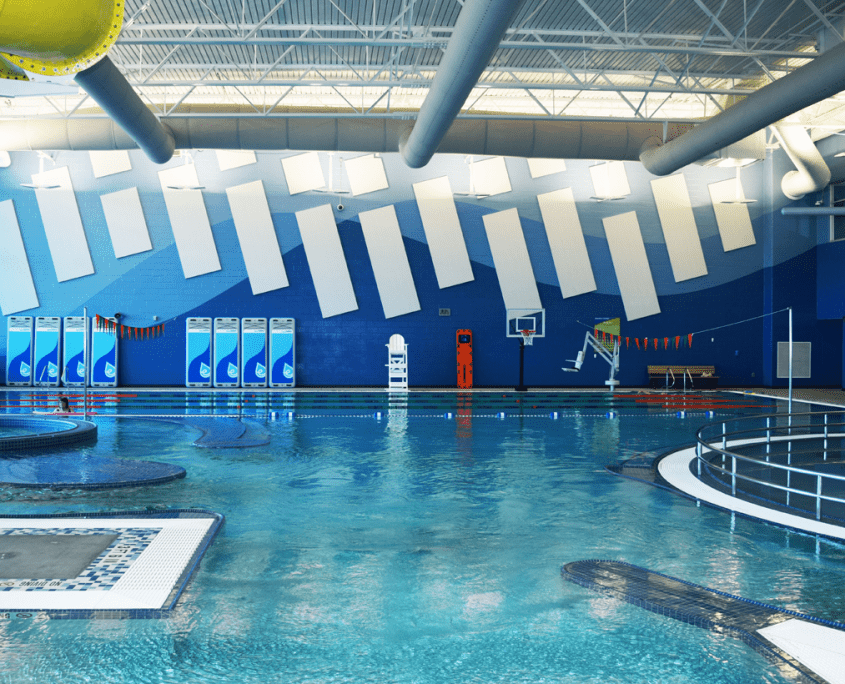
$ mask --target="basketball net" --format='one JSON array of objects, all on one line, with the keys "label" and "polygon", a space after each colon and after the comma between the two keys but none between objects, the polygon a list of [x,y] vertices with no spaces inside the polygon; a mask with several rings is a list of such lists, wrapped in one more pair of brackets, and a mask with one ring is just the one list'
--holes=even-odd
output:
[{"label": "basketball net", "polygon": [[533,341],[534,335],[536,331],[534,330],[521,330],[522,337],[524,345],[527,346],[533,345]]}]

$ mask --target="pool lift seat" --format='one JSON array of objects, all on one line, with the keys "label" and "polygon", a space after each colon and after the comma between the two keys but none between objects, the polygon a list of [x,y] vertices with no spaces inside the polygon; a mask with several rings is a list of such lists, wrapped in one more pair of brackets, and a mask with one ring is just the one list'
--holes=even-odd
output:
[{"label": "pool lift seat", "polygon": [[583,349],[577,353],[576,360],[566,359],[574,364],[572,368],[563,367],[564,372],[576,372],[580,371],[586,355],[588,348],[592,347],[596,355],[600,356],[610,365],[610,370],[609,379],[604,384],[608,386],[608,390],[612,392],[619,384],[616,375],[619,369],[619,358],[620,346],[618,337],[614,337],[613,347],[612,351],[610,350],[589,331],[585,335],[585,339]]},{"label": "pool lift seat", "polygon": [[388,386],[388,391],[408,391],[408,372],[407,345],[402,335],[395,334],[391,336],[387,345],[388,351]]}]

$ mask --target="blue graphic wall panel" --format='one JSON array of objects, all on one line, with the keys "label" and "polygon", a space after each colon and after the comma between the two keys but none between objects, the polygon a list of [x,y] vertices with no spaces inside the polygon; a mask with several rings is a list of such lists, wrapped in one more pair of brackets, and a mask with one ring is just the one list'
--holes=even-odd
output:
[{"label": "blue graphic wall panel", "polygon": [[213,383],[214,387],[238,387],[240,380],[239,353],[239,318],[214,318],[214,331],[213,352],[214,356]]},{"label": "blue graphic wall panel", "polygon": [[35,361],[35,373],[33,379],[35,385],[46,386],[59,386],[61,318],[57,317],[37,317],[35,321],[35,343],[34,347]]},{"label": "blue graphic wall panel", "polygon": [[27,386],[32,384],[32,317],[26,316],[9,316],[8,320],[7,335],[7,344],[6,385]]},{"label": "blue graphic wall panel", "polygon": [[270,323],[270,371],[269,386],[274,387],[295,387],[295,322],[293,318],[271,318]]},{"label": "blue graphic wall panel", "polygon": [[186,319],[186,371],[185,384],[189,387],[210,387],[212,383],[211,360],[212,318],[191,318]]},{"label": "blue graphic wall panel", "polygon": [[91,368],[90,385],[96,387],[112,387],[117,385],[117,335],[113,332],[94,330],[91,336]]},{"label": "blue graphic wall panel", "polygon": [[267,318],[243,318],[241,324],[241,364],[242,374],[241,383],[243,387],[267,387]]},{"label": "blue graphic wall panel", "polygon": [[86,318],[73,316],[64,318],[62,377],[62,383],[66,386],[83,386],[86,380],[85,363],[86,325]]}]

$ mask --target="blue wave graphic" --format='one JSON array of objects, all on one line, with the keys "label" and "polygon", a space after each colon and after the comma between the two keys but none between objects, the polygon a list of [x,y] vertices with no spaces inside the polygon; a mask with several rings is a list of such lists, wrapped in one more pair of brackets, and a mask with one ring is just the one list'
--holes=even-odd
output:
[{"label": "blue wave graphic", "polygon": [[56,376],[55,372],[51,373],[51,366],[55,367],[58,363],[58,341],[55,347],[49,352],[38,360],[35,369],[35,382],[38,383],[56,381]]},{"label": "blue wave graphic", "polygon": [[103,354],[96,360],[93,366],[93,374],[92,381],[98,383],[102,383],[115,384],[116,380],[116,374],[115,370],[116,360],[116,349],[114,345]]},{"label": "blue wave graphic", "polygon": [[188,369],[188,382],[195,383],[206,383],[210,380],[208,371],[203,375],[203,368],[208,369],[211,363],[210,352],[210,345],[206,345],[205,349],[190,361]]},{"label": "blue wave graphic", "polygon": [[84,363],[83,352],[81,351],[68,359],[64,372],[64,381],[67,383],[82,383],[84,380],[84,375],[82,371],[84,368]]},{"label": "blue wave graphic", "polygon": [[242,382],[257,383],[262,383],[265,381],[266,371],[264,364],[264,359],[265,355],[263,345],[262,349],[256,354],[247,360],[244,364]]},{"label": "blue wave graphic", "polygon": [[229,367],[233,366],[237,369],[237,347],[228,354],[218,361],[215,371],[215,379],[218,384],[224,383],[229,384],[236,382],[236,378],[232,378],[229,374]]},{"label": "blue wave graphic", "polygon": [[293,377],[293,357],[292,348],[286,353],[280,357],[273,363],[272,370],[272,382],[277,383],[286,383],[291,381]]},{"label": "blue wave graphic", "polygon": [[29,369],[30,351],[30,346],[27,346],[25,350],[13,358],[8,365],[8,377],[7,381],[12,382],[29,382],[30,378],[29,372],[25,376],[22,372],[23,368]]}]

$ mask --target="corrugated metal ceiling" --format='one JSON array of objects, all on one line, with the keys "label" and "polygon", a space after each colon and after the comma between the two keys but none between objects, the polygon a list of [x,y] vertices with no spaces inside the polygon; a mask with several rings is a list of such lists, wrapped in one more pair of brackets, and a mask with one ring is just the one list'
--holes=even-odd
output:
[{"label": "corrugated metal ceiling", "polygon": [[[212,104],[245,97],[257,105],[258,115],[273,115],[274,106],[315,106],[364,114],[415,110],[419,105],[443,55],[462,7],[462,0],[126,0],[125,28],[110,55],[135,88],[166,116],[179,104]],[[844,24],[845,0],[525,0],[466,106],[483,97],[484,110],[512,114],[569,115],[558,108],[575,95],[582,111],[592,110],[585,102],[593,96],[609,116],[639,117],[652,115],[695,118],[717,112],[727,97],[741,96],[803,64],[800,53],[814,54],[821,33]],[[56,116],[56,109],[78,107],[71,97],[65,105],[53,102],[27,114]]]}]

